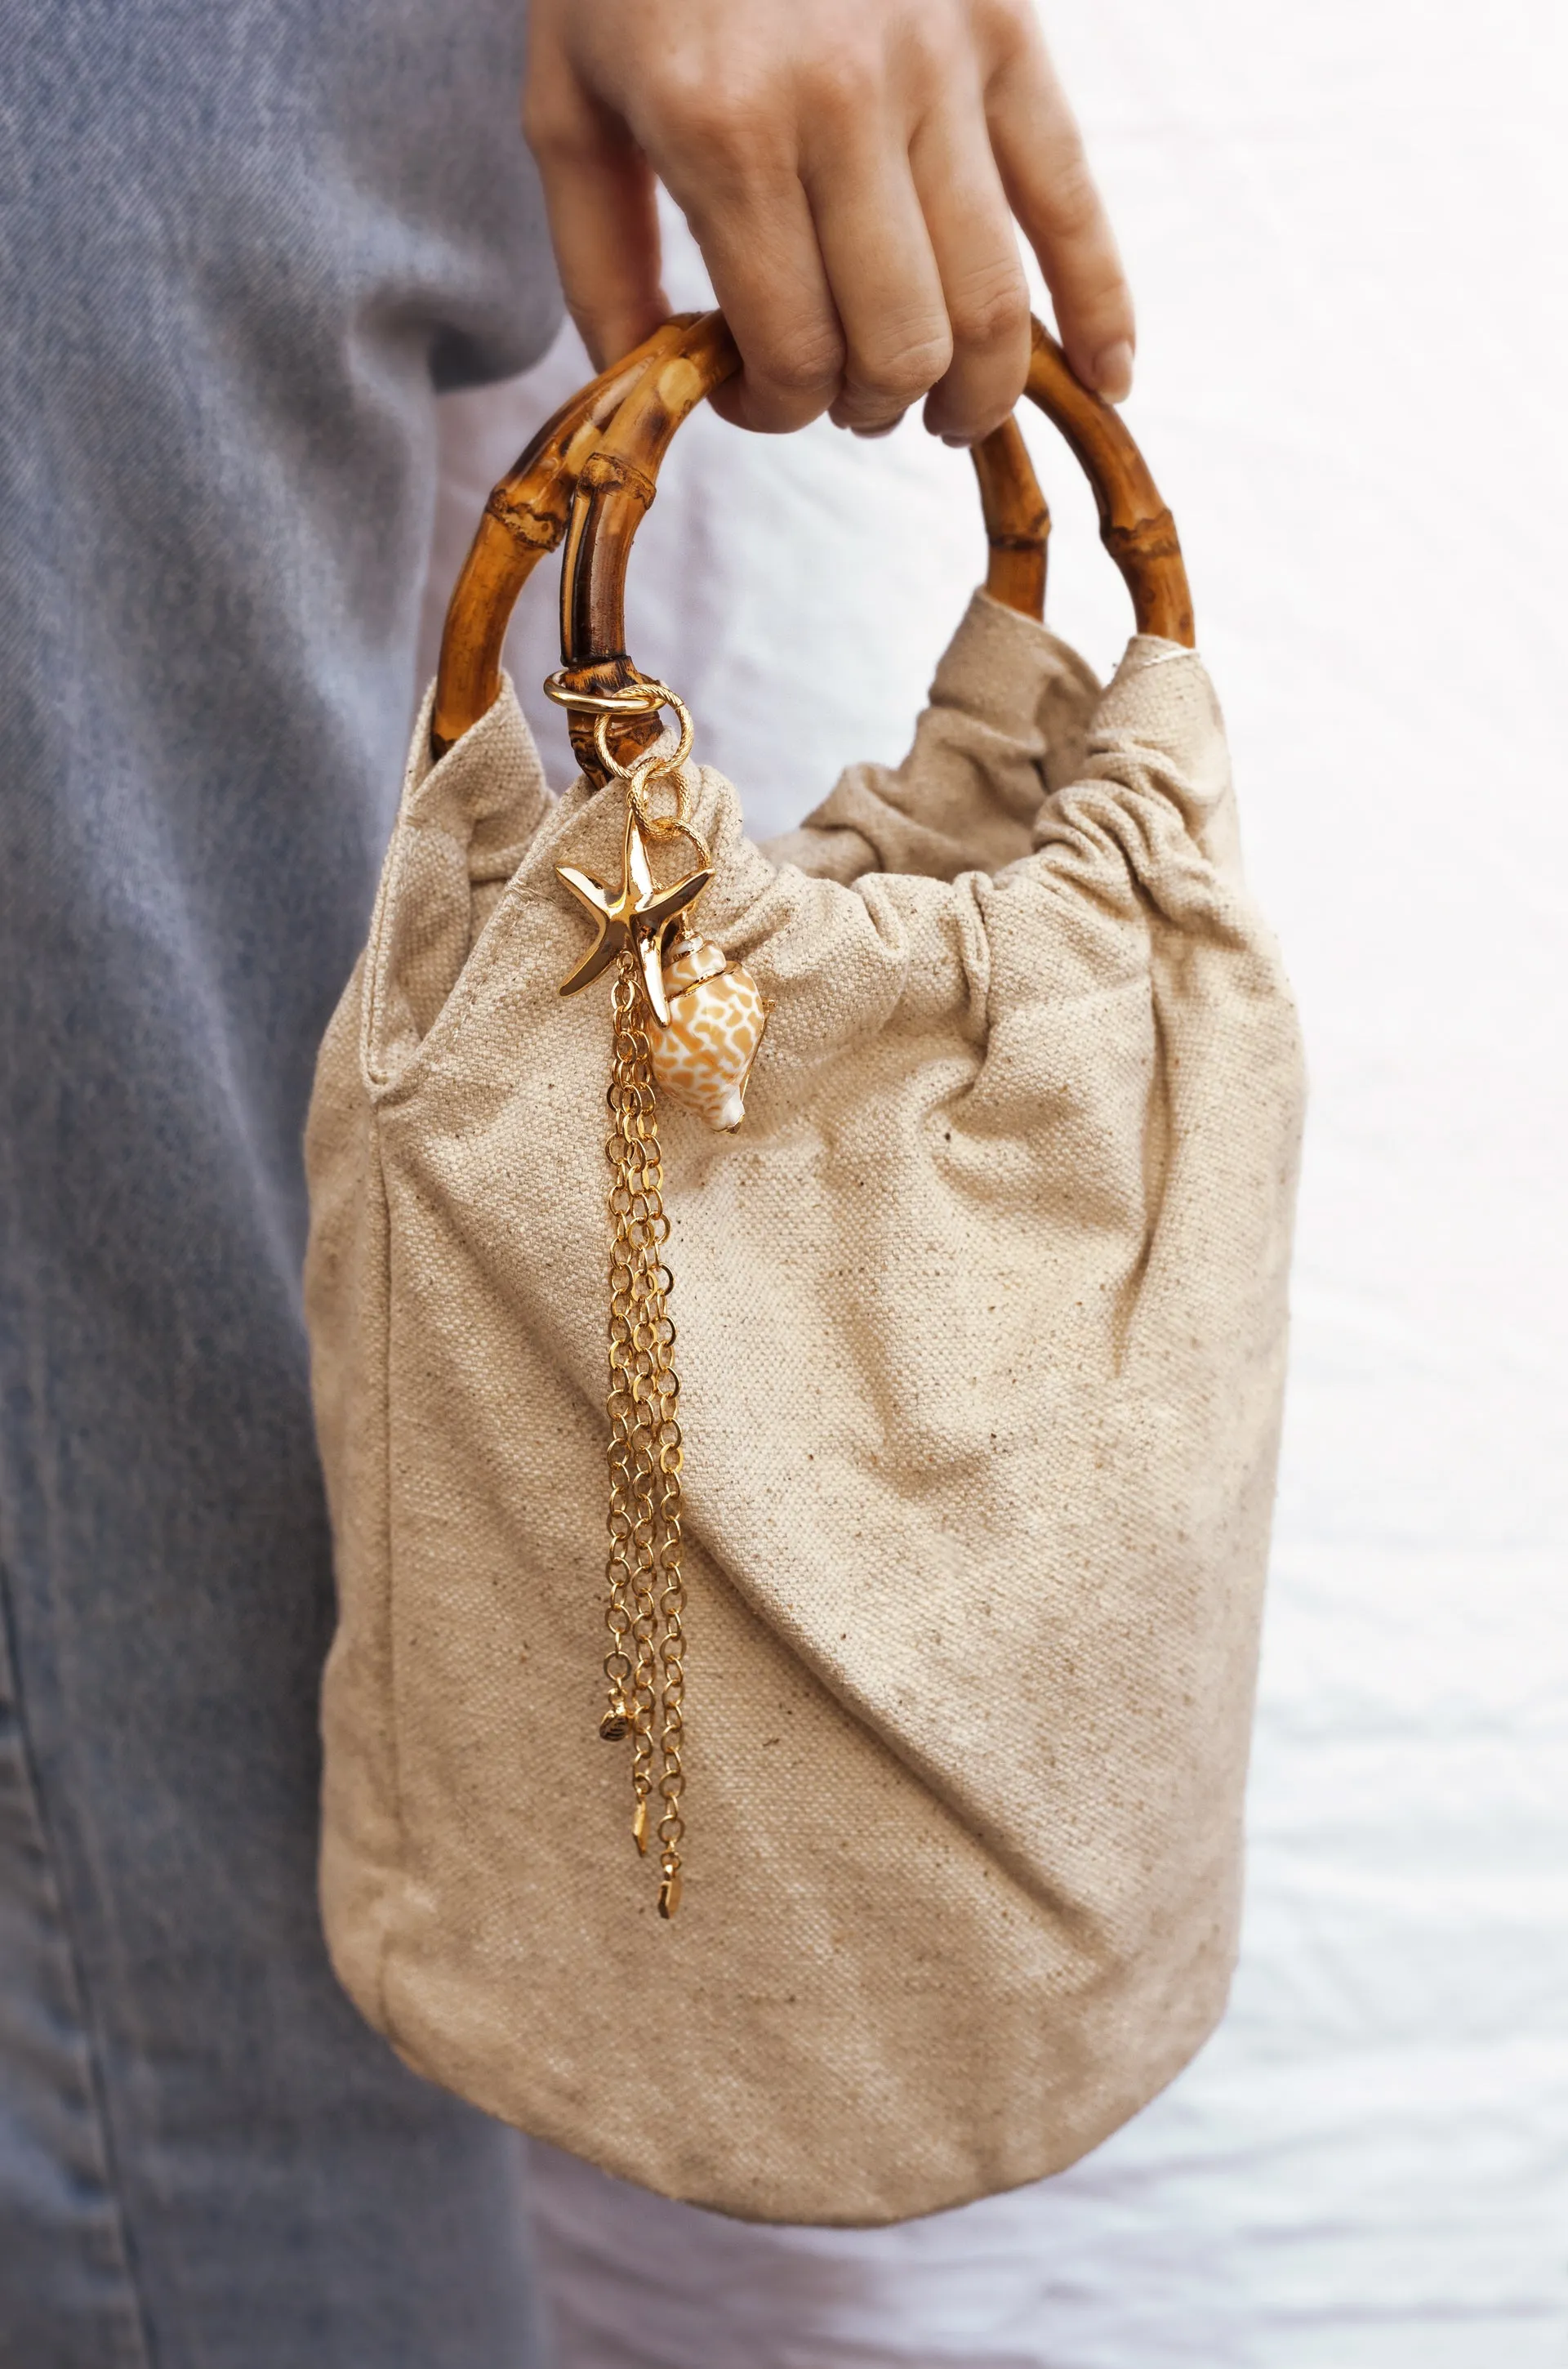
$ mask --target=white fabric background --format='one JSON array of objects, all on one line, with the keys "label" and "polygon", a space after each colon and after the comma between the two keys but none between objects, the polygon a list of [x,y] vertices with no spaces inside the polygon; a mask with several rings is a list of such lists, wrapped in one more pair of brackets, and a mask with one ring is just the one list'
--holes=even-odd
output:
[{"label": "white fabric background", "polygon": [[[756,2231],[662,2203],[540,2153],[538,2234],[566,2369],[1562,2369],[1568,2361],[1568,1653],[1563,1607],[1562,963],[1568,676],[1564,647],[1562,12],[1556,0],[1496,0],[1482,13],[1435,0],[1324,0],[1291,10],[1250,0],[1056,0],[1050,29],[1122,232],[1141,307],[1140,383],[1129,415],[1183,528],[1204,649],[1228,707],[1252,870],[1284,939],[1303,1005],[1315,1083],[1296,1281],[1296,1348],[1254,1769],[1247,1941],[1230,2020],[1193,2070],[1144,2116],[1078,2169],[1037,2190],[879,2236]],[[907,429],[870,448],[820,428],[788,442],[748,441],[705,417],[684,431],[634,562],[633,651],[689,696],[707,755],[739,781],[760,835],[800,816],[849,758],[899,753],[931,666],[980,565],[968,464]],[[448,404],[433,622],[489,482],[584,365],[569,340],[525,382]],[[1057,514],[1049,614],[1104,669],[1127,629],[1123,599],[1066,454],[1031,430]],[[532,588],[512,654],[525,694],[554,661],[551,589]],[[683,244],[670,273],[675,302],[702,302],[701,276]],[[564,774],[558,718],[542,727]]]}]

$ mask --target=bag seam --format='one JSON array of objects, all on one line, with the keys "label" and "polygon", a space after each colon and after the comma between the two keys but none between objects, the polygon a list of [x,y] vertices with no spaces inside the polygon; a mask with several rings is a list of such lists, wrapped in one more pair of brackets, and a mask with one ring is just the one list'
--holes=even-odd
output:
[{"label": "bag seam", "polygon": [[372,1157],[383,1222],[382,1276],[385,1324],[380,1368],[380,1404],[378,1478],[384,1553],[387,1674],[391,1712],[387,1724],[395,1845],[393,1900],[382,1920],[373,1979],[377,2025],[395,2046],[396,2043],[390,2006],[390,1966],[394,1921],[407,1886],[407,1828],[405,1810],[397,1677],[391,1431],[393,1310],[392,1213],[379,1109],[372,1101],[369,1112]]}]

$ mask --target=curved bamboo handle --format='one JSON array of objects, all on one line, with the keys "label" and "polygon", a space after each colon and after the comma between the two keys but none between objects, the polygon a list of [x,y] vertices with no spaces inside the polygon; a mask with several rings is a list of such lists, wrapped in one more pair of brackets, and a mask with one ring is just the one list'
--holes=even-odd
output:
[{"label": "curved bamboo handle", "polygon": [[[676,431],[692,411],[741,365],[723,316],[715,312],[701,321],[641,389],[637,413],[607,432],[579,477],[581,486],[600,498],[591,510],[576,503],[562,573],[562,648],[567,666],[618,651],[623,639],[625,571],[637,525],[655,497],[658,469]],[[1049,514],[1020,431],[1010,418],[974,450],[990,550],[987,589],[1005,604],[1038,616],[1043,614]],[[582,566],[585,534],[591,538],[596,565]]]},{"label": "curved bamboo handle", "polygon": [[1072,372],[1059,344],[1036,319],[1026,393],[1059,430],[1087,475],[1096,498],[1102,540],[1127,585],[1138,631],[1194,647],[1195,632],[1190,591],[1174,522],[1148,466],[1119,412],[1082,386]]},{"label": "curved bamboo handle", "polygon": [[675,348],[701,315],[673,315],[642,345],[571,397],[541,428],[508,475],[492,490],[449,605],[443,631],[431,727],[432,752],[439,757],[491,707],[499,692],[502,647],[515,601],[534,566],[566,534],[579,474],[624,400],[647,367]]},{"label": "curved bamboo handle", "polygon": [[[555,415],[492,495],[447,612],[431,733],[438,756],[486,711],[499,691],[501,648],[515,598],[538,559],[567,532],[562,578],[563,681],[567,688],[603,698],[642,680],[624,648],[624,585],[632,542],[657,489],[658,470],[681,423],[741,365],[722,315],[678,316]],[[1129,587],[1138,630],[1193,646],[1191,599],[1173,521],[1124,421],[1074,378],[1059,346],[1036,321],[1026,391],[1064,434],[1096,493],[1102,538]],[[1015,421],[1008,420],[973,452],[990,544],[987,589],[1002,603],[1038,617],[1043,612],[1049,515]],[[660,729],[654,716],[625,716],[611,727],[617,756],[624,763]],[[575,753],[593,779],[602,772],[592,745],[593,715],[578,711],[569,721]]]},{"label": "curved bamboo handle", "polygon": [[[488,710],[499,692],[502,648],[513,605],[531,571],[573,522],[562,576],[562,643],[567,662],[592,630],[588,614],[574,607],[583,519],[572,513],[572,497],[579,479],[600,493],[601,507],[620,510],[606,538],[614,577],[611,601],[624,604],[624,569],[636,523],[654,493],[654,475],[678,425],[739,362],[720,315],[677,315],[643,345],[556,411],[493,492],[448,607],[439,668],[430,741],[438,757]],[[1000,601],[1037,617],[1043,614],[1049,516],[1017,426],[1011,418],[974,451],[990,551],[986,588]],[[667,363],[641,429],[645,460],[630,464],[605,447],[604,432],[630,391],[657,360]],[[573,721],[577,752],[597,776],[590,719]],[[623,750],[641,745],[658,727],[627,720],[615,727]],[[635,678],[630,668],[594,672],[595,688]]]},{"label": "curved bamboo handle", "polygon": [[985,589],[1001,604],[1041,620],[1044,614],[1050,514],[1016,420],[1011,418],[971,450],[990,548]]},{"label": "curved bamboo handle", "polygon": [[[697,322],[671,350],[648,368],[635,390],[637,401],[624,401],[586,464],[579,480],[580,500],[574,498],[562,565],[561,647],[570,688],[601,696],[627,688],[642,679],[624,651],[624,585],[632,544],[643,516],[656,497],[658,470],[679,428],[702,401],[740,368],[740,357],[720,312],[711,312]],[[656,717],[624,722],[616,736],[617,753],[643,744],[661,729]],[[591,750],[593,716],[574,715],[572,738],[579,758]]]},{"label": "curved bamboo handle", "polygon": [[[626,690],[642,679],[624,648],[624,584],[632,541],[656,490],[658,471],[675,432],[695,406],[739,367],[739,358],[721,314],[705,315],[668,357],[650,366],[620,409],[579,477],[563,564],[563,687],[599,698]],[[1174,524],[1141,454],[1118,413],[1079,383],[1058,344],[1036,321],[1026,391],[1058,427],[1087,474],[1096,497],[1103,541],[1128,586],[1138,630],[1193,647],[1194,630],[1190,595]],[[1016,605],[1033,607],[1036,589],[1043,593],[1046,515],[1020,436],[999,431],[977,464],[992,537],[991,574]],[[622,763],[657,736],[657,717],[616,719],[611,740]],[[572,717],[573,748],[591,779],[602,773],[592,745],[593,715],[583,712]]]}]

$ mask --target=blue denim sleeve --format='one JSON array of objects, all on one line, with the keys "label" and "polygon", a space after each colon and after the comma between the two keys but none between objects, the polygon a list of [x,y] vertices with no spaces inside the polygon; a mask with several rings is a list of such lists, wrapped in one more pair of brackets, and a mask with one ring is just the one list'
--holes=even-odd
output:
[{"label": "blue denim sleeve", "polygon": [[523,17],[508,0],[9,0],[0,69],[0,2357],[36,2368],[519,2369],[533,2357],[513,2139],[405,2074],[335,1991],[315,1908],[317,1673],[331,1619],[329,1552],[309,1419],[298,1278],[304,1230],[300,1139],[315,1046],[362,937],[397,784],[432,494],[434,390],[519,370],[546,346],[560,305],[518,119]]}]

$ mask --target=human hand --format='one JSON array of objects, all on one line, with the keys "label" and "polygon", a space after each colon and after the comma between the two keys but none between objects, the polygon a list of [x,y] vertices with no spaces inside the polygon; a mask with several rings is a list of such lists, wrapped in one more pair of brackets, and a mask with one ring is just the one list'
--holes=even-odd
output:
[{"label": "human hand", "polygon": [[1069,359],[1080,378],[1115,402],[1130,389],[1134,331],[1130,292],[1079,137],[1027,0],[532,0],[524,128],[539,164],[567,303],[598,367],[631,349],[663,318],[655,175],[690,222],[743,360],[743,374],[718,391],[715,406],[741,426],[788,432],[827,410],[838,424],[865,434],[882,433],[923,395],[927,427],[954,442],[975,441],[1011,413],[1023,391],[1029,352],[1028,298],[1013,225],[1014,216],[1038,256]]}]

